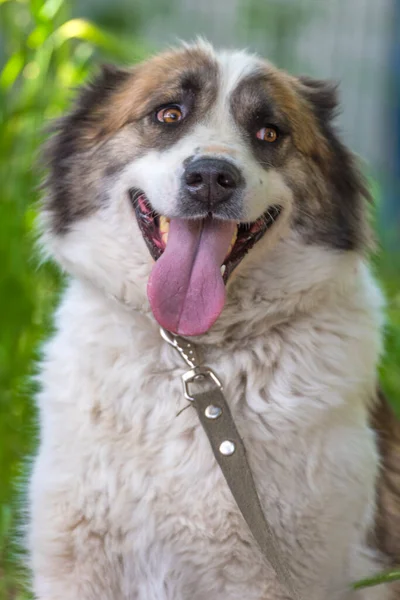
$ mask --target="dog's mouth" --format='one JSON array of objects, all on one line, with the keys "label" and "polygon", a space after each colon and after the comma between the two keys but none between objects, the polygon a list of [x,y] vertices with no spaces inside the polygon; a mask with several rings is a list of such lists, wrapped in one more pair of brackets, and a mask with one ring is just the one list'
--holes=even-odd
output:
[{"label": "dog's mouth", "polygon": [[172,332],[190,336],[205,333],[217,319],[223,307],[225,299],[225,285],[234,270],[253,247],[266,233],[280,216],[281,206],[273,206],[253,223],[238,223],[214,218],[210,215],[204,219],[171,219],[156,214],[144,193],[138,190],[131,190],[131,198],[140,230],[151,255],[156,262],[149,279],[148,294],[154,316],[161,325]]}]

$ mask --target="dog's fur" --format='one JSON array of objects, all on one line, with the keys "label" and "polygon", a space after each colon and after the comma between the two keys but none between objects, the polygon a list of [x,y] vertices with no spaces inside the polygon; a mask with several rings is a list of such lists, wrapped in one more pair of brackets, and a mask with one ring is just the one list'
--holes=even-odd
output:
[{"label": "dog's fur", "polygon": [[[381,349],[382,298],[364,260],[369,237],[366,217],[366,191],[351,154],[340,143],[331,122],[336,104],[335,89],[326,83],[287,75],[262,60],[242,52],[217,53],[204,42],[160,55],[129,71],[106,68],[91,87],[83,91],[73,111],[60,122],[47,150],[50,172],[42,215],[45,244],[53,256],[72,276],[56,317],[56,334],[45,346],[39,396],[41,443],[31,479],[29,543],[36,598],[43,600],[284,600],[287,596],[263,561],[225,483],[194,410],[185,408],[180,379],[184,366],[179,356],[161,339],[146,297],[146,284],[153,263],[136,221],[128,191],[140,187],[158,213],[172,217],[181,215],[178,185],[184,161],[194,155],[229,156],[243,171],[247,184],[240,208],[242,221],[253,221],[277,201],[284,208],[277,222],[246,256],[229,281],[226,306],[211,331],[199,337],[207,363],[217,372],[246,447],[262,504],[304,600],[388,600],[390,585],[351,593],[350,582],[375,573],[399,558],[399,496],[390,481],[389,469],[398,469],[393,438],[400,439],[398,431],[386,426],[377,399],[377,365]],[[163,130],[147,116],[178,96],[190,112],[181,128]],[[283,133],[275,149],[257,144],[251,133],[266,122],[277,123]],[[385,456],[380,498],[377,494],[380,455]],[[378,445],[371,421],[382,437]]]}]

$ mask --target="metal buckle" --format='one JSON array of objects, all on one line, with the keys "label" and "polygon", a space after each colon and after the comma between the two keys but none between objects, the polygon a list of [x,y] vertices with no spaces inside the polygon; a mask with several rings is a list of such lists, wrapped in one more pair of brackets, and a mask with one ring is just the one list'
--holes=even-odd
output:
[{"label": "metal buckle", "polygon": [[160,332],[163,339],[171,346],[177,350],[183,359],[190,368],[195,368],[201,361],[196,348],[192,343],[185,339],[171,333],[163,328],[160,328]]},{"label": "metal buckle", "polygon": [[215,383],[217,387],[222,391],[223,387],[220,381],[213,371],[210,368],[202,366],[196,366],[188,371],[182,375],[184,394],[185,398],[189,401],[194,401],[194,398],[190,395],[189,390],[189,384],[195,381],[200,381],[204,379],[208,378]]},{"label": "metal buckle", "polygon": [[163,339],[170,345],[176,349],[191,369],[182,375],[184,395],[188,401],[194,401],[194,398],[190,395],[189,384],[195,381],[200,381],[207,378],[210,380],[221,390],[223,389],[221,382],[212,370],[208,367],[199,365],[200,360],[196,348],[192,343],[177,335],[173,334],[161,327],[160,329],[160,333]]}]

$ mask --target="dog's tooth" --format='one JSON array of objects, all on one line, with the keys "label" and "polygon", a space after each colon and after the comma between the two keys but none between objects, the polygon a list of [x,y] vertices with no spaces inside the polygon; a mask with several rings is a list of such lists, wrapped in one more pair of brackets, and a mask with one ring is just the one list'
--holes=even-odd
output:
[{"label": "dog's tooth", "polygon": [[225,264],[224,266],[223,264],[220,269],[221,273],[221,275],[224,275],[226,268]]},{"label": "dog's tooth", "polygon": [[159,219],[159,228],[161,239],[165,248],[167,244],[169,230],[170,220],[164,216],[160,216]]},{"label": "dog's tooth", "polygon": [[238,228],[237,226],[232,237],[229,248],[228,247],[227,257],[230,254],[236,242],[238,234]]},{"label": "dog's tooth", "polygon": [[160,216],[159,221],[159,227],[161,234],[168,233],[169,229],[169,219],[168,219],[164,216]]},{"label": "dog's tooth", "polygon": [[236,227],[232,238],[230,243],[229,252],[232,250],[236,242],[238,233],[238,228]]},{"label": "dog's tooth", "polygon": [[237,239],[238,231],[238,227],[236,227],[232,238],[231,240],[231,244],[232,248],[235,243]]}]

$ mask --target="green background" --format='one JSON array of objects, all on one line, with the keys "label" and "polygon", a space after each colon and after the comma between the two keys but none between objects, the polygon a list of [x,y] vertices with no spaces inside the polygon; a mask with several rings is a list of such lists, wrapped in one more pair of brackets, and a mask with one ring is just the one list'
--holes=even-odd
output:
[{"label": "green background", "polygon": [[[62,286],[62,278],[55,267],[47,263],[42,264],[35,246],[35,230],[36,204],[40,196],[39,186],[42,174],[38,159],[38,149],[43,138],[43,124],[63,112],[70,102],[74,88],[83,82],[98,62],[132,63],[146,56],[150,50],[140,38],[141,21],[147,17],[139,11],[128,35],[123,16],[116,11],[103,12],[96,23],[72,16],[71,7],[62,0],[33,1],[0,0],[0,354],[0,600],[27,598],[23,590],[24,575],[19,565],[18,554],[18,511],[23,505],[24,474],[27,468],[26,457],[35,450],[36,438],[35,410],[33,402],[35,362],[39,356],[41,340],[45,339],[51,328],[52,313]],[[386,338],[386,353],[382,360],[381,371],[383,387],[400,413],[400,323],[399,260],[393,247],[390,252],[379,251],[374,258],[375,271],[387,294],[388,300]],[[372,190],[378,205],[383,201],[379,178],[369,173]],[[255,11],[257,21],[266,16]]]}]

